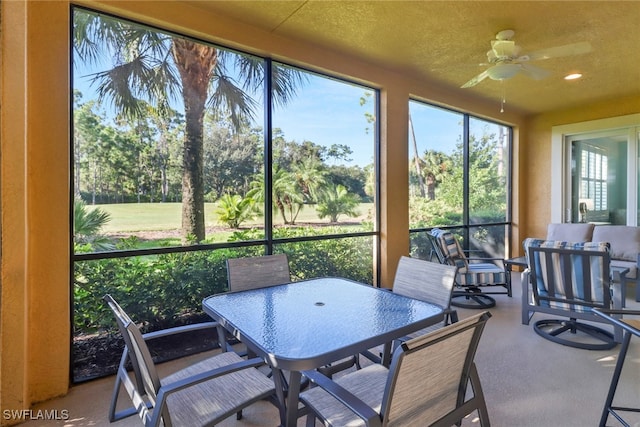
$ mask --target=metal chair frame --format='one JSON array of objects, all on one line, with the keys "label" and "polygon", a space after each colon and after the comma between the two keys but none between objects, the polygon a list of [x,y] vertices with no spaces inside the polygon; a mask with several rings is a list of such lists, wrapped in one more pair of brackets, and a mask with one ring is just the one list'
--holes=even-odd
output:
[{"label": "metal chair frame", "polygon": [[[523,324],[528,324],[535,312],[539,312],[563,317],[567,319],[545,319],[537,321],[534,325],[534,331],[544,338],[563,345],[590,350],[603,350],[612,348],[622,341],[622,331],[617,325],[612,333],[597,326],[578,321],[582,320],[608,323],[595,315],[592,309],[622,309],[622,302],[617,298],[612,298],[609,251],[583,250],[572,248],[526,246],[529,267],[523,276],[523,297],[522,318]],[[596,342],[589,342],[565,338],[564,332],[572,334],[582,332],[594,338]],[[592,291],[601,284],[602,299],[598,301]],[[533,301],[529,301],[529,285],[531,286]],[[538,283],[544,283],[544,292],[538,288]],[[602,266],[594,274],[593,265]],[[597,281],[592,283],[592,274]],[[624,273],[621,278],[624,287]],[[583,279],[578,281],[577,274]]]},{"label": "metal chair frame", "polygon": [[[511,274],[505,266],[503,258],[480,258],[467,256],[468,251],[463,251],[463,255],[468,263],[469,271],[465,274],[480,274],[489,269],[495,272],[504,272],[505,278],[504,283],[500,282],[492,283],[480,283],[471,285],[460,284],[456,273],[456,289],[453,293],[451,305],[464,308],[480,308],[484,309],[493,307],[496,303],[495,299],[490,295],[503,295],[512,296]],[[441,245],[440,239],[434,235],[433,231],[426,233],[431,246],[430,256],[432,260],[434,255],[441,264],[451,265],[457,268],[456,262],[446,255]],[[495,287],[503,287],[505,291],[494,291]]]}]

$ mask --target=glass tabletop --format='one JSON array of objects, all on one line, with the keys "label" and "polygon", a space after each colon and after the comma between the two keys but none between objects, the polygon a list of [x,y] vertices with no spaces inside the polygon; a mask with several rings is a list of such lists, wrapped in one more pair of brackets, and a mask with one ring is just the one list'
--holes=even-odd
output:
[{"label": "glass tabletop", "polygon": [[273,366],[288,370],[301,370],[312,369],[416,331],[442,320],[444,311],[440,306],[395,294],[391,292],[341,278],[321,278],[311,280],[241,292],[220,294],[206,298],[203,302],[203,309],[239,339],[267,358]]}]

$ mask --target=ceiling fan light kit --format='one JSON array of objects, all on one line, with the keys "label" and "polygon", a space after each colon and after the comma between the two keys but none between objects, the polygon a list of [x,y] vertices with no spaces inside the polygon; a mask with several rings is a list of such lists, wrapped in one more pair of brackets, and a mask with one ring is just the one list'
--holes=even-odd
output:
[{"label": "ceiling fan light kit", "polygon": [[488,75],[491,79],[496,80],[504,80],[509,79],[519,72],[521,68],[519,64],[511,63],[500,63],[493,66],[487,70]]}]

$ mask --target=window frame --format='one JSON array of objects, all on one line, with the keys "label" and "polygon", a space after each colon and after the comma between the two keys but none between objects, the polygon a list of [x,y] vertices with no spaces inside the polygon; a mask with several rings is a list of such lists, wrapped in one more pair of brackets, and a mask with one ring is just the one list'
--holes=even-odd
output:
[{"label": "window frame", "polygon": [[[485,227],[505,226],[504,257],[509,258],[511,254],[512,217],[513,159],[513,143],[514,133],[513,126],[465,112],[433,103],[410,97],[408,102],[415,102],[462,116],[463,171],[463,201],[462,224],[446,226],[441,226],[437,228],[451,230],[462,237],[461,243],[464,250],[470,250],[471,235],[474,229]],[[470,119],[476,119],[503,127],[508,130],[507,141],[507,156],[508,166],[506,174],[507,179],[506,186],[506,207],[505,220],[496,222],[471,224],[469,208],[469,197],[470,193],[469,182],[470,133]],[[409,228],[409,236],[430,231],[435,227],[425,227]],[[411,238],[409,243],[411,248]]]},{"label": "window frame", "polygon": [[[198,251],[205,251],[228,248],[259,246],[265,246],[265,254],[271,254],[275,244],[371,236],[374,240],[373,279],[375,283],[379,283],[380,271],[380,184],[380,125],[377,119],[373,125],[373,144],[375,179],[376,186],[374,199],[375,213],[374,231],[368,231],[287,238],[273,238],[273,216],[271,210],[272,193],[268,190],[265,195],[265,239],[234,242],[211,243],[143,249],[119,250],[75,254],[73,246],[73,212],[75,168],[74,159],[74,148],[73,99],[70,99],[70,128],[70,222],[71,240],[71,272],[76,261],[83,261]],[[271,77],[272,63],[276,61],[271,57],[230,47],[216,41],[198,38],[137,20],[82,6],[72,5],[70,10],[72,24],[74,11],[78,10],[102,15],[139,25],[171,35],[188,38],[197,42],[213,45],[223,49],[258,57],[265,61],[264,110],[264,165],[265,181],[270,191],[272,184],[273,146],[272,111],[273,107]],[[380,117],[380,90],[373,87],[367,87],[358,82],[285,62],[278,59],[281,64],[320,76],[365,88],[373,93],[376,117]],[[70,67],[70,84],[73,85],[73,53],[70,59],[72,63]],[[70,50],[73,51],[73,31],[70,31]]]}]

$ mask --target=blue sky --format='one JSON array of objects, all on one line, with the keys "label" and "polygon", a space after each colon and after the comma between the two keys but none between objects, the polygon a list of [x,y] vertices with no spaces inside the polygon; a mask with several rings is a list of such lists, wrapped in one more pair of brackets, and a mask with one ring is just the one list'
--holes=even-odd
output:
[{"label": "blue sky", "polygon": [[364,166],[373,162],[374,142],[373,124],[368,124],[364,113],[374,114],[373,101],[368,102],[364,107],[359,104],[360,99],[368,89],[364,87],[346,84],[334,80],[311,75],[309,81],[299,92],[298,96],[289,104],[285,108],[277,107],[273,116],[273,128],[281,128],[286,139],[300,142],[307,140],[328,147],[334,144],[341,144],[349,146],[353,151],[351,165],[357,165]]}]

